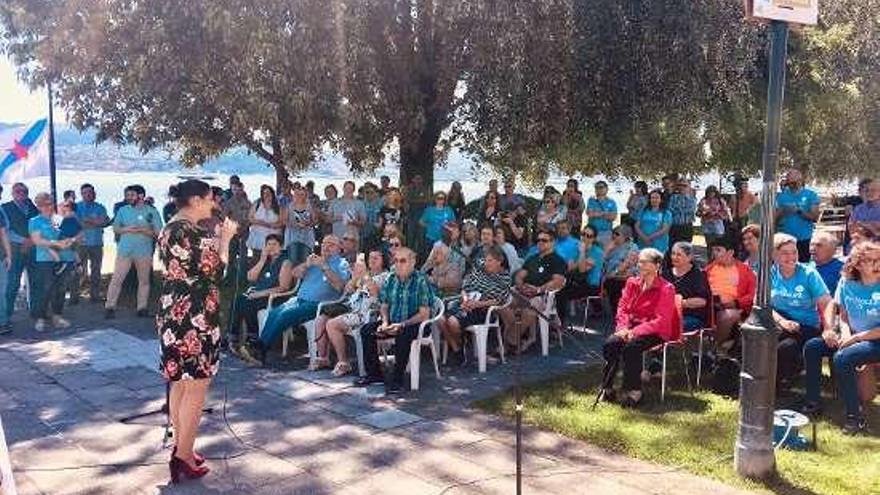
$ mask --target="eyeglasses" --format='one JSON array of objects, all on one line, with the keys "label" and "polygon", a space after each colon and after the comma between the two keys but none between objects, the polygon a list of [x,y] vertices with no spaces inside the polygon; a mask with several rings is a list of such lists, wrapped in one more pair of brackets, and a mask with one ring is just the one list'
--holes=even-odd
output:
[{"label": "eyeglasses", "polygon": [[346,237],[342,239],[345,241],[355,241],[357,240],[351,237]]},{"label": "eyeglasses", "polygon": [[394,262],[396,263],[394,264],[405,264],[410,260],[407,258],[395,258]]},{"label": "eyeglasses", "polygon": [[590,239],[595,238],[595,235],[591,234],[583,234],[582,237]]},{"label": "eyeglasses", "polygon": [[540,243],[547,243],[551,242],[551,239],[549,238],[537,238],[537,242]]},{"label": "eyeglasses", "polygon": [[446,198],[444,197],[438,197],[437,196],[436,201],[446,201]]},{"label": "eyeglasses", "polygon": [[389,246],[392,247],[400,247],[401,245],[401,243],[397,242],[392,242],[394,243],[389,243]]}]

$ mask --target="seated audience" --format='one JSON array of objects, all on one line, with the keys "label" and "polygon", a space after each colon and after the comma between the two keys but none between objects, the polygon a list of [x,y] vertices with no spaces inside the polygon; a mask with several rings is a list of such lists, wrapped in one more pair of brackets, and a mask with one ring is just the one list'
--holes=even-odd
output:
[{"label": "seated audience", "polygon": [[[281,248],[283,240],[279,234],[270,234],[266,236],[264,247],[257,262],[247,273],[247,280],[251,285],[243,293],[238,295],[232,307],[231,323],[228,335],[229,345],[234,350],[237,342],[243,343],[248,341],[251,336],[256,337],[259,330],[258,325],[258,312],[267,307],[269,295],[287,291],[292,283],[292,263],[284,256]],[[242,320],[246,327],[246,333],[242,335]]]},{"label": "seated audience", "polygon": [[485,250],[485,262],[482,269],[477,268],[473,270],[466,276],[461,289],[460,299],[452,303],[447,309],[446,315],[438,321],[438,326],[452,351],[453,365],[460,365],[466,360],[461,339],[462,329],[472,325],[484,323],[489,306],[499,306],[505,304],[509,294],[510,286],[509,273],[504,269],[505,255],[499,247],[495,246]]},{"label": "seated audience", "polygon": [[355,386],[365,386],[383,381],[383,376],[379,362],[377,340],[384,338],[394,338],[395,362],[393,374],[386,382],[386,392],[391,394],[400,392],[413,341],[418,337],[420,323],[431,318],[434,295],[426,276],[415,269],[416,261],[416,254],[408,248],[400,248],[394,257],[395,273],[389,277],[379,293],[380,317],[379,321],[365,325],[361,329],[366,375],[355,381]]},{"label": "seated audience", "polygon": [[318,304],[340,298],[345,285],[351,277],[349,264],[340,254],[340,243],[338,238],[332,234],[324,236],[321,246],[320,255],[316,254],[309,255],[303,263],[293,268],[292,275],[300,281],[297,296],[271,309],[268,314],[262,331],[255,343],[254,356],[245,348],[243,354],[265,364],[266,352],[275,340],[288,328],[299,325],[315,318]]},{"label": "seated audience", "polygon": [[567,308],[571,300],[584,298],[599,295],[602,273],[604,253],[602,248],[597,241],[598,236],[596,228],[589,223],[582,228],[581,240],[578,244],[578,252],[576,260],[570,263],[565,286],[556,296],[557,312],[561,319],[568,315]]},{"label": "seated audience", "polygon": [[329,365],[329,350],[328,343],[332,345],[337,357],[337,362],[331,374],[337,377],[349,374],[352,370],[347,353],[346,336],[351,330],[356,329],[374,320],[378,312],[378,295],[391,273],[386,270],[383,255],[379,250],[370,251],[366,266],[361,260],[355,264],[352,277],[346,285],[344,292],[349,298],[337,308],[331,308],[321,314],[316,320],[316,337],[318,341],[318,359],[314,366],[315,370]]},{"label": "seated audience", "polygon": [[442,298],[457,294],[461,289],[463,274],[461,265],[452,258],[450,248],[442,243],[436,243],[432,249],[427,261],[425,263],[422,270],[426,275],[432,287],[436,289],[436,293]]},{"label": "seated audience", "polygon": [[635,276],[638,272],[637,262],[638,256],[638,249],[633,241],[631,228],[627,225],[620,225],[612,231],[612,241],[605,247],[604,262],[604,290],[607,295],[612,312],[616,314],[618,302],[620,298],[627,279],[631,276]]},{"label": "seated audience", "polygon": [[733,333],[740,323],[746,319],[750,313],[754,300],[757,288],[756,274],[744,263],[736,260],[733,240],[726,236],[715,239],[711,249],[713,260],[706,268],[706,274],[712,296],[718,298],[718,305],[712,308],[716,311],[716,328],[715,332],[716,352],[720,354],[725,354],[737,343],[733,338]]},{"label": "seated audience", "polygon": [[771,268],[770,276],[771,294],[771,305],[773,309],[773,317],[780,330],[777,351],[777,379],[781,388],[785,388],[801,369],[803,345],[810,339],[820,335],[820,327],[819,315],[831,299],[824,281],[814,268],[798,262],[799,254],[796,237],[779,233],[774,236],[774,264]]},{"label": "seated audience", "polygon": [[707,311],[708,305],[711,300],[708,283],[704,272],[694,265],[694,258],[693,247],[689,242],[681,241],[674,244],[671,251],[670,264],[664,267],[662,274],[663,278],[674,285],[676,294],[681,297],[682,321],[684,331],[690,332],[707,326]]},{"label": "seated audience", "polygon": [[[825,312],[825,330],[821,336],[810,339],[803,348],[806,372],[806,401],[804,412],[808,414],[820,413],[820,383],[822,358],[826,356],[833,357],[834,376],[845,405],[846,418],[844,428],[844,433],[853,434],[865,431],[867,427],[865,416],[860,403],[857,387],[857,372],[860,366],[880,362],[880,296],[880,244],[873,242],[865,242],[854,248],[844,267],[844,273],[835,293],[834,299]],[[840,315],[838,326],[834,325],[836,313]]]},{"label": "seated audience", "polygon": [[834,294],[841,276],[841,271],[844,264],[843,260],[835,256],[838,245],[838,239],[829,232],[821,231],[814,234],[810,244],[811,260],[811,264],[821,276],[826,285],[830,294]]},{"label": "seated audience", "polygon": [[757,274],[759,269],[760,255],[760,226],[756,224],[750,224],[742,228],[741,234],[741,238],[745,254],[744,262]]},{"label": "seated audience", "polygon": [[[555,232],[549,228],[540,228],[537,237],[538,253],[526,259],[522,268],[514,276],[514,285],[518,293],[529,299],[533,309],[542,312],[546,309],[544,296],[547,292],[560,290],[565,284],[566,264],[554,250]],[[535,334],[534,327],[537,321],[537,317],[533,311],[524,311],[520,331],[529,332],[526,340],[522,341],[523,334],[516,335],[518,330],[514,321],[514,311],[510,308],[506,308],[498,313],[504,325],[505,344],[516,352],[523,352],[535,342]]]},{"label": "seated audience", "polygon": [[603,372],[602,395],[605,400],[611,401],[615,399],[613,386],[619,363],[623,360],[623,396],[620,402],[623,407],[635,407],[642,399],[641,385],[642,357],[644,352],[664,342],[675,340],[679,337],[679,324],[675,307],[675,290],[672,284],[662,278],[660,272],[663,254],[656,249],[646,248],[639,253],[638,262],[639,275],[628,279],[619,304],[615,320],[615,332],[606,341],[603,347],[605,366]]}]

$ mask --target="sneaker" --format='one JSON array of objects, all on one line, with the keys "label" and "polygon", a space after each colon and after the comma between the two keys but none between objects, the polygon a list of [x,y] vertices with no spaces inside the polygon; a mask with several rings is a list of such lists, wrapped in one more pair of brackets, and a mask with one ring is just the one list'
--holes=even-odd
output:
[{"label": "sneaker", "polygon": [[105,319],[114,319],[115,317],[115,309],[113,309],[109,308],[105,310]]},{"label": "sneaker", "polygon": [[52,325],[57,329],[65,329],[70,327],[71,323],[67,320],[55,314],[52,318]]},{"label": "sneaker", "polygon": [[40,332],[44,332],[47,328],[47,323],[45,319],[40,318],[36,320],[34,327],[35,331]]},{"label": "sneaker", "polygon": [[359,387],[365,387],[377,383],[382,383],[384,380],[382,376],[371,376],[367,376],[361,377],[357,379],[353,382],[354,386]]},{"label": "sneaker", "polygon": [[814,417],[820,415],[822,411],[822,407],[818,402],[812,401],[808,401],[803,404],[800,409],[801,413],[807,416]]},{"label": "sneaker", "polygon": [[845,423],[843,427],[843,433],[849,435],[855,435],[860,433],[864,433],[867,429],[867,423],[865,417],[860,415],[847,415]]},{"label": "sneaker", "polygon": [[385,391],[386,395],[397,395],[402,392],[402,388],[400,384],[396,381],[392,381],[386,385]]}]

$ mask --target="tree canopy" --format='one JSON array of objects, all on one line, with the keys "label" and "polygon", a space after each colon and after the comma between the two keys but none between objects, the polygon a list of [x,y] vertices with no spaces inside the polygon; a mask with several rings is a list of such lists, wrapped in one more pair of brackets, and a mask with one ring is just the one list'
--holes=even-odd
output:
[{"label": "tree canopy", "polygon": [[[430,189],[434,170],[452,144],[462,146],[499,173],[516,173],[538,182],[552,173],[641,177],[673,172],[696,174],[709,169],[750,174],[759,170],[766,98],[767,36],[764,26],[745,21],[740,0],[503,0],[208,0],[172,1],[8,0],[0,6],[3,50],[11,55],[24,79],[37,86],[51,81],[74,126],[98,128],[98,139],[138,144],[144,151],[163,146],[179,151],[183,163],[198,164],[232,147],[243,146],[272,164],[280,178],[310,166],[326,149],[341,150],[354,172],[370,171],[390,155],[400,161],[402,182],[419,173]],[[822,5],[819,26],[800,29],[790,42],[783,135],[783,156],[822,179],[851,177],[877,166],[880,131],[880,0],[843,0]]]}]

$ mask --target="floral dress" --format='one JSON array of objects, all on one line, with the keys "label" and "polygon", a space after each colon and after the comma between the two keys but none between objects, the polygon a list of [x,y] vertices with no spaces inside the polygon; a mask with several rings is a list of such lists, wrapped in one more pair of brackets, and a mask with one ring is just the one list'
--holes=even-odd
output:
[{"label": "floral dress", "polygon": [[165,267],[156,320],[161,350],[161,373],[169,381],[212,378],[217,372],[220,349],[220,297],[218,285],[223,273],[223,265],[218,250],[219,238],[185,220],[174,220],[161,232],[158,241],[160,259]]}]

